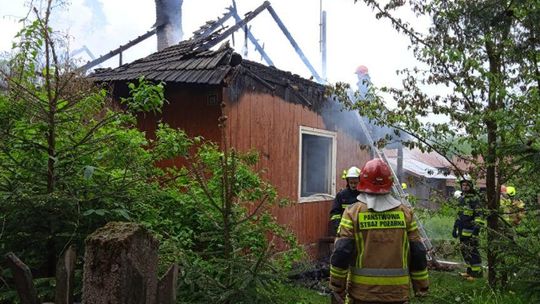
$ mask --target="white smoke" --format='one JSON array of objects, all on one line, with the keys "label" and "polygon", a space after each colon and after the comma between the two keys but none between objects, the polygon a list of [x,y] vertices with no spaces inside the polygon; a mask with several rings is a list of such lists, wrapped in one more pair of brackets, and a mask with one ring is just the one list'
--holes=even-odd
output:
[{"label": "white smoke", "polygon": [[157,50],[162,50],[162,49],[180,42],[183,38],[182,21],[181,23],[182,15],[182,8],[183,0],[155,0],[156,10],[156,25],[158,28],[157,36],[158,42]]}]

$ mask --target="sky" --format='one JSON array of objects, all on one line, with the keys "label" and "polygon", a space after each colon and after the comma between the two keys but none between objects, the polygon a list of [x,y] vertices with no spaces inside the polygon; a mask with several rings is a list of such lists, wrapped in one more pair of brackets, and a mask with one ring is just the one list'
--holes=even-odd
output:
[{"label": "sky", "polygon": [[[417,65],[408,47],[408,39],[395,31],[388,20],[376,20],[373,13],[362,1],[346,0],[322,0],[322,7],[327,13],[327,78],[330,83],[340,81],[356,84],[355,68],[359,65],[367,65],[372,82],[377,86],[399,86],[402,80],[395,74],[396,70]],[[85,46],[97,57],[147,32],[155,22],[155,9],[154,0],[71,0],[56,9],[51,19],[53,28],[68,35],[71,51]],[[319,44],[320,0],[270,0],[272,6],[288,29],[316,70],[321,71],[321,56]],[[291,72],[309,79],[311,75],[268,12],[264,11],[250,23],[252,33],[264,47],[277,68]],[[185,39],[189,38],[192,32],[207,21],[222,15],[231,4],[231,0],[184,0],[182,25]],[[0,53],[10,50],[14,36],[22,25],[17,21],[27,15],[29,0],[0,0]],[[154,36],[124,52],[123,59],[124,63],[146,56],[156,51],[156,40]],[[240,17],[262,4],[263,0],[236,0]],[[242,54],[244,34],[240,30],[235,36],[235,49]],[[261,62],[261,57],[250,43],[248,50],[248,59]],[[118,58],[114,57],[100,67],[118,67]],[[410,13],[402,12],[404,16],[415,22]],[[81,61],[90,60],[89,56],[82,54]],[[43,0],[34,0],[33,4],[38,7]],[[232,25],[232,18],[225,24]]]}]

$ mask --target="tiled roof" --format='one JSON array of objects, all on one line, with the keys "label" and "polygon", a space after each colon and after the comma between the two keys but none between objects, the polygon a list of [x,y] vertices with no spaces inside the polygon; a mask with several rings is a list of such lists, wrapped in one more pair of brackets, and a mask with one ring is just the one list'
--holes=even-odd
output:
[{"label": "tiled roof", "polygon": [[239,56],[235,54],[231,48],[224,44],[218,51],[204,50],[198,51],[204,42],[201,40],[189,40],[152,54],[146,57],[124,65],[114,69],[97,69],[89,78],[93,80],[102,82],[135,80],[142,76],[149,80],[194,84],[220,84],[231,69],[231,61],[234,55]]}]

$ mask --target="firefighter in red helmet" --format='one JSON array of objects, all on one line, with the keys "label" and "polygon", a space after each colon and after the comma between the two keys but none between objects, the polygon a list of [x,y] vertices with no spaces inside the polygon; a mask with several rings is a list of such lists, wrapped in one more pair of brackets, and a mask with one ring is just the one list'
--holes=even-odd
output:
[{"label": "firefighter in red helmet", "polygon": [[366,99],[371,85],[371,80],[369,74],[368,68],[363,65],[361,65],[356,68],[355,73],[357,77],[357,85],[361,100],[362,99]]},{"label": "firefighter in red helmet", "polygon": [[361,193],[357,197],[358,201],[345,209],[340,224],[338,234],[331,259],[330,276],[330,288],[342,298],[346,296],[349,303],[406,303],[409,299],[409,287],[411,282],[416,296],[423,296],[427,294],[429,284],[427,268],[426,250],[421,241],[417,226],[412,210],[393,197],[390,192],[393,184],[393,180],[390,169],[386,163],[380,159],[374,159],[367,162],[362,169],[358,189]]}]

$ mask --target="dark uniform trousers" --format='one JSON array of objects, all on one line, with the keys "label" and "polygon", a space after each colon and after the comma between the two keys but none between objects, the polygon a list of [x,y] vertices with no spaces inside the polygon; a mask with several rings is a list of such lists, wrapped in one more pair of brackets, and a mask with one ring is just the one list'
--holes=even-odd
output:
[{"label": "dark uniform trousers", "polygon": [[477,236],[475,235],[470,237],[460,236],[460,248],[463,258],[467,265],[467,272],[470,274],[475,274],[479,275],[479,272],[481,272],[481,264],[482,262],[478,247],[479,247],[479,241]]}]

